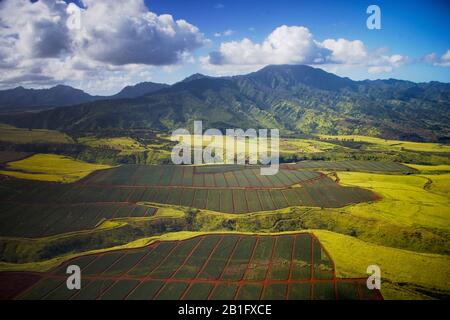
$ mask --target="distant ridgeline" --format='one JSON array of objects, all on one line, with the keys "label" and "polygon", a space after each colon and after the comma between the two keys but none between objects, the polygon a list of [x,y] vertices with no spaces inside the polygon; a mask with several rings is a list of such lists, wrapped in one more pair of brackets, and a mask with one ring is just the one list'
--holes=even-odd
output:
[{"label": "distant ridgeline", "polygon": [[[156,84],[149,86],[139,85],[125,89],[121,94],[109,97],[88,97],[78,90],[75,95],[80,99],[68,99],[68,93],[58,97],[51,89],[41,92],[37,90],[15,89],[0,93],[0,122],[24,128],[39,128],[77,131],[119,128],[123,129],[146,128],[165,131],[192,126],[193,121],[202,120],[206,126],[219,129],[230,128],[278,128],[282,135],[293,134],[361,134],[406,140],[447,142],[450,136],[450,84],[435,82],[423,83],[395,80],[355,81],[304,65],[267,66],[256,72],[241,76],[217,78],[195,75],[171,86]],[[21,107],[37,108],[39,104],[56,108],[33,113],[20,113]],[[75,93],[65,87],[58,91],[71,92],[72,98]],[[41,98],[45,94],[47,99]]]}]

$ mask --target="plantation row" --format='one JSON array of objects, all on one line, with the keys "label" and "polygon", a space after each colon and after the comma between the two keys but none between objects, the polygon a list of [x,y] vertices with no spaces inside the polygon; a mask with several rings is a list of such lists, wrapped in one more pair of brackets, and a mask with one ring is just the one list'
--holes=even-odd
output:
[{"label": "plantation row", "polygon": [[135,165],[126,165],[106,170],[100,170],[91,174],[80,183],[89,184],[114,185],[141,186],[167,186],[190,187],[217,187],[221,188],[232,187],[237,187],[248,188],[252,187],[263,188],[275,188],[286,187],[306,181],[320,178],[320,173],[309,171],[280,170],[277,174],[265,176],[260,174],[260,169],[256,167],[242,166],[209,166],[202,169],[202,167],[184,166],[157,166]]},{"label": "plantation row", "polygon": [[[354,279],[342,280],[336,279],[333,263],[316,238],[309,234],[270,236],[228,235],[207,235],[176,242],[160,242],[141,249],[123,250],[80,257],[67,262],[49,273],[41,275],[42,279],[30,288],[18,295],[17,299],[184,299],[342,299],[379,298],[379,292],[369,292],[364,287],[365,283]],[[68,290],[65,284],[66,278],[66,266],[74,264],[80,266],[82,273],[82,289],[78,291]]]},{"label": "plantation row", "polygon": [[0,165],[6,164],[6,163],[23,159],[29,156],[31,154],[29,153],[24,152],[8,151],[0,151]]},{"label": "plantation row", "polygon": [[10,184],[10,192],[0,191],[0,199],[4,201],[27,203],[59,203],[63,204],[101,202],[151,202],[184,206],[230,213],[242,213],[271,210],[294,206],[341,207],[353,203],[375,200],[377,196],[369,191],[364,189],[349,187],[342,187],[326,176],[321,178],[292,188],[278,189],[256,189],[210,188],[148,187],[123,187],[105,186],[101,188],[97,186],[83,184],[61,185],[42,183],[22,184],[21,192],[15,192],[13,187],[15,183]]},{"label": "plantation row", "polygon": [[393,162],[366,161],[360,160],[345,160],[343,161],[305,161],[299,162],[295,164],[282,164],[281,167],[287,169],[287,168],[295,170],[302,169],[310,169],[319,170],[317,169],[340,171],[354,171],[377,172],[405,173],[412,173],[416,171],[415,169],[409,167],[399,163]]},{"label": "plantation row", "polygon": [[152,215],[156,212],[155,208],[126,203],[118,203],[61,205],[47,204],[39,205],[4,203],[0,205],[0,218],[2,222],[0,225],[0,235],[4,237],[41,237],[83,230],[94,229],[103,219],[112,219],[132,217],[147,217]]}]

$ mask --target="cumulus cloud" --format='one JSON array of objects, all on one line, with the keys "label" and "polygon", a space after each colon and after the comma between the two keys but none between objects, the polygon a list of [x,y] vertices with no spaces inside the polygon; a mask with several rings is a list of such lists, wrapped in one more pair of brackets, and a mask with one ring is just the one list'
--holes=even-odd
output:
[{"label": "cumulus cloud", "polygon": [[218,51],[211,52],[208,56],[200,59],[205,69],[221,74],[230,74],[244,70],[253,71],[269,64],[297,64],[326,65],[365,66],[370,73],[390,72],[394,68],[399,66],[405,62],[405,57],[398,55],[388,55],[378,50],[372,52],[359,40],[335,39],[327,39],[321,42],[316,40],[308,28],[301,26],[289,26],[283,25],[272,31],[262,43],[255,43],[247,37],[239,41],[222,42]]},{"label": "cumulus cloud", "polygon": [[439,55],[435,53],[431,53],[422,58],[423,62],[430,63],[436,66],[446,67],[450,67],[450,49],[440,56]]},{"label": "cumulus cloud", "polygon": [[[147,70],[150,66],[168,66],[183,62],[185,57],[208,41],[198,28],[184,20],[176,20],[169,14],[158,15],[149,11],[142,0],[127,0],[116,2],[105,0],[83,0],[85,9],[79,9],[79,28],[73,30],[67,22],[73,17],[73,4],[67,5],[63,0],[40,0],[33,3],[28,0],[2,0],[0,4],[0,85],[9,84],[14,80],[18,81],[24,77],[39,83],[39,78],[48,82],[48,77],[61,81],[71,79],[89,81],[88,77],[101,73],[108,73],[112,76],[133,69]],[[29,66],[38,66],[41,73],[30,77]]]},{"label": "cumulus cloud", "polygon": [[194,50],[200,47],[205,43],[205,39],[196,27],[183,20],[175,21],[171,15],[165,14],[159,16],[147,10],[142,0],[133,0],[117,2],[102,0],[83,0],[88,9],[83,12],[81,19],[82,25],[82,31],[77,38],[77,42],[84,53],[91,58],[103,62],[119,65],[134,63],[138,64],[159,65],[168,65],[176,63],[184,52]]}]

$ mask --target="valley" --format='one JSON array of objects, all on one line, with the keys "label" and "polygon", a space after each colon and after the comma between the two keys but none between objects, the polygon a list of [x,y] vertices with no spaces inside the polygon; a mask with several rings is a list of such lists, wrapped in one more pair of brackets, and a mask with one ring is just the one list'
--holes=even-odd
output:
[{"label": "valley", "polygon": [[[384,299],[426,299],[447,297],[450,291],[445,279],[449,277],[450,232],[448,190],[449,156],[444,146],[415,142],[410,151],[379,140],[361,141],[310,136],[306,138],[282,138],[281,157],[300,153],[304,160],[282,163],[276,176],[261,176],[257,166],[218,165],[178,166],[159,164],[122,164],[112,159],[101,161],[110,165],[89,163],[79,155],[47,154],[31,151],[1,151],[3,159],[0,187],[1,224],[0,249],[1,254],[0,270],[18,277],[38,279],[70,260],[124,250],[134,257],[148,246],[226,234],[263,237],[301,233],[311,234],[322,244],[335,264],[335,280],[330,283],[334,298],[363,298],[354,294],[351,287],[340,289],[342,279],[352,279],[357,286],[364,282],[366,264],[378,264],[382,270],[383,284],[381,292]],[[106,131],[94,137],[67,134],[75,146],[88,144],[98,152],[123,151],[139,154],[164,150],[168,153],[173,143],[155,131],[147,140],[137,139],[126,131],[112,135]],[[181,282],[174,288],[161,289],[161,278],[141,283],[131,278],[127,283],[116,282],[104,296],[114,298],[132,292],[156,290],[159,297],[179,291],[180,297],[190,297],[190,291],[205,294],[196,298],[214,297],[215,293],[226,294],[231,288],[220,286],[219,282]],[[263,288],[252,282],[251,288],[239,281],[237,298],[252,297],[319,299],[322,288],[308,289],[280,282]],[[59,287],[56,279],[34,286],[30,298],[69,298]],[[24,150],[24,139],[33,139],[34,132],[24,130],[11,146],[18,150]],[[91,290],[100,282],[109,279],[106,273],[89,278]],[[55,141],[43,139],[40,147],[52,151]],[[411,163],[391,162],[391,156],[403,158]],[[17,292],[14,297],[23,297]]]},{"label": "valley", "polygon": [[[306,66],[269,66],[249,75],[216,78],[197,75],[170,86],[147,83],[125,88],[120,94],[110,97],[79,96],[77,102],[58,103],[58,88],[48,91],[33,91],[34,101],[50,101],[46,106],[17,98],[17,111],[0,113],[0,282],[2,299],[378,299],[447,299],[450,295],[450,210],[450,148],[448,144],[448,84],[435,83],[419,84],[403,81],[354,81]],[[205,128],[280,128],[279,169],[276,175],[261,175],[261,164],[249,165],[224,164],[172,165],[171,152],[176,143],[171,137],[171,130],[179,128],[191,129],[196,120],[204,122]],[[82,290],[74,295],[63,286],[64,268],[71,262],[79,264],[86,275]],[[365,289],[366,267],[377,264],[381,270],[382,284],[380,292]],[[244,159],[248,160],[253,152],[265,152],[249,141],[244,143]],[[215,136],[208,136],[196,145],[204,149]],[[182,139],[195,146],[198,136],[186,136]],[[217,151],[226,155],[228,145]],[[30,93],[17,89],[13,94]],[[429,90],[426,100],[420,93]]]}]

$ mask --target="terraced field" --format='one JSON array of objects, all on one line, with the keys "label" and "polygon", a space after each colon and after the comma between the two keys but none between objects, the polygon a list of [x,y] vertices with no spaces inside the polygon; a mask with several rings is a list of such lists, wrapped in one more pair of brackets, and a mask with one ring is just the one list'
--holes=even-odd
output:
[{"label": "terraced field", "polygon": [[[74,299],[128,300],[141,299],[171,300],[184,299],[240,299],[382,299],[380,292],[368,290],[365,284],[366,279],[337,279],[333,262],[318,240],[311,234],[303,233],[273,236],[230,234],[213,234],[200,236],[181,241],[156,242],[145,248],[115,251],[79,257],[69,261],[47,273],[0,273],[1,298],[30,299]],[[78,265],[82,271],[82,290],[68,290],[66,286],[66,270],[68,265]],[[20,290],[10,285],[11,281],[21,284]]]}]

